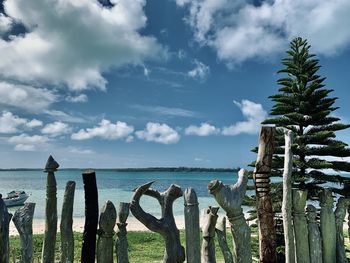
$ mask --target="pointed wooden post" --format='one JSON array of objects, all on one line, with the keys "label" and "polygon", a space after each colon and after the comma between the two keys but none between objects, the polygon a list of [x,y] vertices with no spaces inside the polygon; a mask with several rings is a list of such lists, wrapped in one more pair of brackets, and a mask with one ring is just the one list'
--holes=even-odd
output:
[{"label": "pointed wooden post", "polygon": [[2,196],[0,193],[0,263],[8,263],[10,255],[8,254],[10,253],[9,246],[9,224],[13,214],[9,214],[6,206],[2,198]]},{"label": "pointed wooden post", "polygon": [[202,235],[203,239],[202,243],[201,256],[202,257],[201,262],[204,263],[216,263],[215,246],[215,228],[218,216],[217,213],[219,209],[219,207],[213,207],[209,206],[209,208],[205,209],[204,210],[204,214],[202,228]]},{"label": "pointed wooden post", "polygon": [[224,216],[217,220],[216,227],[216,229],[215,229],[219,245],[223,255],[225,263],[233,263],[233,257],[231,252],[228,246],[226,236],[226,217]]},{"label": "pointed wooden post", "polygon": [[312,205],[308,205],[306,209],[307,213],[308,225],[308,237],[309,243],[310,259],[310,263],[322,263],[323,259],[322,258],[322,239],[319,225],[318,224],[316,218],[316,208]]},{"label": "pointed wooden post", "polygon": [[76,183],[73,181],[68,181],[66,185],[63,203],[62,210],[60,227],[61,239],[61,248],[60,246],[61,254],[61,263],[72,263],[74,259],[74,236],[72,227],[73,223],[73,213],[74,195]]},{"label": "pointed wooden post", "polygon": [[128,203],[120,202],[119,206],[117,223],[118,231],[117,229],[116,249],[117,259],[117,263],[129,263],[128,254],[127,228],[126,230],[127,225],[126,221],[128,217],[129,213],[129,211],[130,203]]},{"label": "pointed wooden post", "polygon": [[56,196],[57,192],[56,179],[54,173],[60,165],[54,160],[54,158],[50,155],[47,161],[44,172],[47,172],[46,197],[45,220],[45,231],[43,244],[42,257],[42,263],[50,263],[54,262],[55,256],[55,249],[57,229],[57,198]]},{"label": "pointed wooden post", "polygon": [[338,200],[337,206],[335,212],[336,232],[336,250],[337,262],[347,262],[344,240],[343,227],[347,207],[350,205],[350,199],[345,198],[341,196]]}]

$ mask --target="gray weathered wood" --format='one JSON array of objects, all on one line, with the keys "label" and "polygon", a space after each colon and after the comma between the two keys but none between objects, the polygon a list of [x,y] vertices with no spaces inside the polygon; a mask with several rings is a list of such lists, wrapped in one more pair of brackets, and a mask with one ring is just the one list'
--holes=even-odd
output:
[{"label": "gray weathered wood", "polygon": [[295,263],[295,253],[294,234],[292,218],[292,176],[293,156],[292,149],[293,137],[293,133],[289,130],[285,130],[285,152],[284,159],[283,182],[283,191],[282,210],[283,224],[285,244],[285,255],[286,263]]},{"label": "gray weathered wood", "polygon": [[199,213],[199,208],[198,199],[195,191],[192,187],[185,189],[184,196],[184,213],[185,221],[186,243],[186,255],[187,263],[200,263],[201,259],[200,252],[200,236]]},{"label": "gray weathered wood", "polygon": [[57,195],[56,197],[57,190],[56,181],[54,173],[57,169],[59,165],[54,159],[50,154],[45,167],[45,172],[47,172],[46,195],[45,221],[45,231],[43,245],[42,256],[41,263],[50,263],[54,262],[55,253],[55,249],[57,229]]},{"label": "gray weathered wood", "polygon": [[21,246],[21,263],[31,263],[33,260],[33,218],[35,207],[35,203],[26,203],[24,206],[16,210],[12,220],[13,220],[14,224],[18,231],[20,236]]},{"label": "gray weathered wood", "polygon": [[306,209],[308,222],[308,234],[310,259],[310,263],[321,263],[323,262],[322,255],[322,239],[319,225],[316,219],[316,208],[312,205],[308,205]]},{"label": "gray weathered wood", "polygon": [[219,217],[216,224],[216,229],[215,229],[219,245],[223,255],[225,263],[233,263],[233,257],[231,252],[228,246],[226,236],[226,218],[224,215],[223,217]]},{"label": "gray weathered wood", "polygon": [[208,188],[210,192],[215,198],[218,203],[225,211],[231,226],[231,230],[233,238],[233,258],[235,263],[252,263],[251,244],[251,232],[249,227],[244,217],[242,208],[242,204],[246,191],[247,184],[248,180],[248,175],[246,170],[242,169],[238,173],[238,180],[236,184],[232,185],[224,185],[221,181],[215,180],[212,181],[208,184]]},{"label": "gray weathered wood", "polygon": [[202,238],[203,238],[202,242],[201,255],[201,262],[204,263],[216,263],[215,246],[215,228],[218,216],[217,213],[219,209],[219,207],[210,207],[209,205],[209,208],[203,210],[202,234]]},{"label": "gray weathered wood", "polygon": [[335,212],[336,232],[336,252],[337,262],[342,263],[347,263],[345,248],[344,239],[343,226],[347,208],[350,204],[350,200],[346,198],[342,197],[339,197]]},{"label": "gray weathered wood", "polygon": [[12,215],[13,214],[8,213],[7,207],[6,206],[2,198],[2,196],[0,193],[0,263],[8,263],[9,261],[9,252],[10,254],[9,247],[9,225]]},{"label": "gray weathered wood", "polygon": [[129,263],[128,254],[127,228],[126,230],[127,225],[126,221],[128,217],[129,213],[130,203],[128,203],[120,202],[119,206],[117,223],[118,231],[117,229],[116,247],[117,263]]},{"label": "gray weathered wood", "polygon": [[113,263],[113,251],[114,243],[113,245],[114,228],[116,221],[117,216],[115,207],[111,201],[107,201],[103,207],[100,215],[99,224],[98,236],[97,247],[97,263]]},{"label": "gray weathered wood", "polygon": [[323,246],[323,263],[332,263],[336,262],[336,235],[335,216],[333,210],[333,201],[332,192],[328,189],[324,189],[320,195],[320,200],[321,212],[320,216],[321,226],[321,231]]},{"label": "gray weathered wood", "polygon": [[68,181],[66,185],[64,197],[63,202],[60,227],[61,239],[61,245],[60,249],[61,255],[61,263],[73,263],[74,257],[74,236],[72,227],[73,223],[73,212],[74,196],[76,183],[73,181]]}]

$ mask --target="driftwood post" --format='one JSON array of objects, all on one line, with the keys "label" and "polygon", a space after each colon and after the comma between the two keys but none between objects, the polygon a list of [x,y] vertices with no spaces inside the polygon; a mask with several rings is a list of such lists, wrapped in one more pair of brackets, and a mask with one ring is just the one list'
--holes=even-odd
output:
[{"label": "driftwood post", "polygon": [[108,200],[103,207],[100,215],[99,224],[98,236],[97,249],[97,263],[113,263],[113,242],[114,228],[116,221],[117,216],[115,207],[112,202]]},{"label": "driftwood post", "polygon": [[184,212],[185,220],[186,242],[186,257],[188,263],[200,263],[201,259],[200,254],[200,233],[199,214],[198,199],[194,189],[192,187],[185,189],[184,196]]},{"label": "driftwood post", "polygon": [[216,227],[216,229],[215,229],[218,240],[219,245],[223,255],[225,263],[233,263],[233,257],[231,252],[228,246],[226,236],[226,217],[224,216],[217,220]]},{"label": "driftwood post", "polygon": [[55,250],[57,227],[57,199],[56,195],[57,191],[56,181],[54,173],[60,165],[54,160],[54,158],[50,155],[47,161],[44,172],[47,172],[46,197],[45,220],[45,231],[43,244],[42,257],[42,263],[50,263],[54,262],[55,256]]},{"label": "driftwood post", "polygon": [[18,231],[20,236],[21,246],[21,263],[29,263],[33,261],[33,218],[35,207],[35,203],[26,203],[24,207],[19,208],[15,213],[12,220],[13,220],[14,224]]},{"label": "driftwood post", "polygon": [[328,189],[324,189],[320,196],[320,200],[321,212],[320,217],[321,227],[321,231],[323,246],[323,263],[332,263],[336,262],[336,235],[335,216],[333,210],[333,201],[332,192]]},{"label": "driftwood post", "polygon": [[95,171],[91,170],[87,170],[82,174],[84,187],[85,197],[85,220],[83,236],[83,241],[81,255],[81,263],[95,263],[96,242],[96,238],[98,221],[98,212],[99,214],[98,205],[98,194],[96,182],[96,176]]},{"label": "driftwood post", "polygon": [[310,258],[310,263],[322,263],[322,239],[319,226],[317,222],[316,216],[316,208],[312,205],[308,205],[306,209],[307,213],[308,225],[308,234]]},{"label": "driftwood post", "polygon": [[[165,254],[162,262],[167,263],[181,263],[185,261],[185,254],[184,249],[181,245],[180,240],[179,231],[176,225],[173,213],[173,202],[178,198],[182,196],[182,192],[180,187],[173,184],[164,192],[159,192],[150,188],[153,182],[151,182],[138,187],[135,191],[130,206],[130,210],[135,217],[149,229],[162,235],[165,241]],[[156,198],[161,206],[162,216],[160,220],[156,218],[142,209],[139,203],[140,199],[143,194]]]},{"label": "driftwood post", "polygon": [[12,215],[13,214],[9,214],[6,206],[2,198],[2,196],[0,193],[0,263],[8,263],[9,261],[9,252],[10,254],[9,247],[9,225]]},{"label": "driftwood post", "polygon": [[127,228],[126,230],[127,225],[126,221],[129,215],[129,213],[130,203],[128,203],[120,202],[119,206],[117,223],[118,231],[117,229],[116,247],[117,263],[129,263],[128,254]]},{"label": "driftwood post", "polygon": [[61,254],[61,263],[72,263],[74,259],[74,238],[72,226],[73,222],[73,213],[74,195],[76,183],[73,181],[68,181],[66,185],[63,203],[62,210],[60,227],[61,239],[61,248],[60,246]]},{"label": "driftwood post", "polygon": [[219,207],[213,207],[209,206],[209,208],[204,209],[203,217],[202,232],[203,242],[202,240],[201,257],[201,262],[204,263],[216,263],[215,248],[215,228],[218,216],[217,213],[219,209]]},{"label": "driftwood post", "polygon": [[335,212],[336,232],[336,250],[337,262],[347,262],[347,258],[346,257],[344,240],[343,227],[347,207],[350,205],[350,200],[346,198],[342,197],[341,196],[338,200],[337,206]]},{"label": "driftwood post", "polygon": [[233,238],[233,258],[235,263],[252,263],[251,244],[251,232],[249,227],[244,217],[242,209],[242,204],[246,191],[247,184],[248,178],[247,172],[242,168],[238,173],[238,180],[236,184],[232,185],[224,185],[221,181],[215,180],[211,181],[208,185],[208,188],[210,192],[215,198],[218,203],[225,211],[228,219],[231,225],[231,230]]},{"label": "driftwood post", "polygon": [[260,262],[265,263],[270,263],[277,262],[276,245],[276,236],[274,224],[274,218],[272,205],[272,201],[270,193],[270,177],[272,165],[272,160],[274,149],[275,127],[263,126],[260,131],[258,153],[254,173],[254,179],[256,191],[256,201],[258,221],[259,231],[259,248]]},{"label": "driftwood post", "polygon": [[285,151],[284,160],[283,183],[283,192],[282,209],[283,225],[285,244],[285,253],[286,263],[295,263],[295,256],[294,235],[292,217],[292,176],[293,156],[292,149],[293,137],[293,133],[289,130],[285,130]]}]

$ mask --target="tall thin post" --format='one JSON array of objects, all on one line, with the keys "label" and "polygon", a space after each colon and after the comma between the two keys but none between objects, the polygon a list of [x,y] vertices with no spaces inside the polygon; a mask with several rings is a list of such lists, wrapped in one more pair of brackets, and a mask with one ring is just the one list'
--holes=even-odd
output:
[{"label": "tall thin post", "polygon": [[347,262],[344,240],[343,226],[347,208],[350,204],[350,199],[345,198],[343,197],[339,197],[335,212],[336,232],[336,250],[337,262]]},{"label": "tall thin post", "polygon": [[216,227],[216,229],[215,229],[219,245],[223,255],[225,263],[233,263],[233,257],[231,252],[228,246],[226,236],[226,217],[224,216],[217,220]]},{"label": "tall thin post", "polygon": [[273,263],[277,262],[276,245],[276,236],[274,224],[274,218],[272,206],[272,201],[270,193],[270,177],[272,165],[272,160],[274,149],[275,127],[262,126],[259,138],[259,145],[257,159],[254,174],[254,179],[256,191],[256,199],[258,220],[259,232],[259,248],[260,262],[265,263]]},{"label": "tall thin post", "polygon": [[117,221],[117,226],[118,228],[117,233],[116,246],[117,262],[120,263],[129,263],[128,254],[127,228],[126,230],[127,225],[126,221],[128,217],[129,213],[130,203],[120,202],[119,207]]},{"label": "tall thin post", "polygon": [[316,212],[316,208],[312,205],[308,205],[306,211],[307,211],[308,227],[308,234],[310,257],[310,263],[322,263],[322,239],[319,226],[316,219],[317,215]]},{"label": "tall thin post", "polygon": [[56,179],[54,173],[60,165],[54,160],[54,158],[50,155],[47,161],[44,172],[47,172],[46,197],[45,220],[45,231],[43,245],[42,256],[41,263],[50,263],[54,262],[55,256],[56,235],[57,231],[57,198],[56,196],[57,192]]},{"label": "tall thin post", "polygon": [[0,263],[8,263],[9,261],[9,225],[12,215],[13,214],[9,214],[6,206],[2,198],[2,196],[0,193]]},{"label": "tall thin post", "polygon": [[203,238],[201,251],[202,257],[201,262],[204,263],[216,263],[215,246],[215,228],[218,216],[217,213],[219,209],[219,207],[213,207],[209,206],[209,208],[205,209],[204,208],[204,213],[202,229],[202,234]]}]

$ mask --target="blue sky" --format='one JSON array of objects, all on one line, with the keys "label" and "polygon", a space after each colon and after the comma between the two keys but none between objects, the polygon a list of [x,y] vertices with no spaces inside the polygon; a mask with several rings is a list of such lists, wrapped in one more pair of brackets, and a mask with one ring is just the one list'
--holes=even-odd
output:
[{"label": "blue sky", "polygon": [[[345,122],[350,122],[350,112],[348,84],[350,80],[350,32],[347,27],[350,23],[350,2],[346,0],[330,1],[313,1],[292,0],[276,1],[182,0],[115,0],[111,1],[79,0],[6,0],[0,10],[0,167],[42,167],[50,153],[64,167],[139,167],[162,166],[243,167],[256,158],[249,150],[257,144],[260,123],[267,115],[272,105],[268,97],[277,91],[278,71],[281,67],[280,61],[291,40],[298,35],[308,39],[322,66],[320,73],[327,77],[326,86],[335,90],[332,95],[339,98],[335,105],[342,107],[335,113]],[[350,143],[350,131],[342,131],[338,137]]]}]

